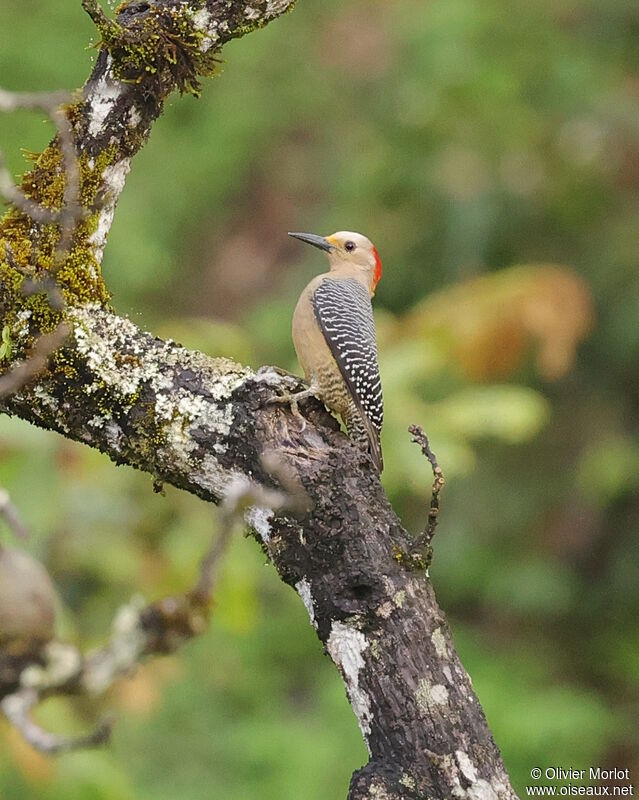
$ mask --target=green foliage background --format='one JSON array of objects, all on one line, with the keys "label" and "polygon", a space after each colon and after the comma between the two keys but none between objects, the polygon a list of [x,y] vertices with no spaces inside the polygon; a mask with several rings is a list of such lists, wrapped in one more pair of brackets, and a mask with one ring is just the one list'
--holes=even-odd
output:
[{"label": "green foliage background", "polygon": [[[639,785],[639,443],[637,436],[639,337],[639,9],[629,0],[300,0],[294,13],[226,49],[223,76],[207,81],[202,100],[174,97],[133,166],[107,248],[104,269],[118,311],[153,330],[210,353],[297,369],[288,330],[298,290],[323,266],[320,256],[287,239],[286,230],[361,230],[376,240],[386,271],[376,301],[387,412],[384,483],[399,514],[414,531],[423,523],[431,476],[405,430],[412,421],[425,425],[448,479],[432,571],[435,587],[517,789],[522,792],[532,766],[627,766]],[[281,585],[253,542],[237,538],[225,565],[210,633],[176,656],[155,662],[115,689],[102,705],[120,713],[111,749],[48,760],[36,755],[0,722],[0,799],[57,800],[343,798],[350,775],[367,757],[340,681],[322,652],[296,595]],[[9,489],[35,534],[29,548],[46,563],[63,597],[59,635],[88,647],[101,642],[117,608],[137,592],[153,598],[188,587],[215,524],[212,510],[171,488],[163,498],[152,494],[150,477],[113,465],[96,453],[9,419],[0,419],[0,484]],[[4,0],[0,6],[0,85],[17,90],[80,87],[94,58],[91,24],[70,0]],[[28,113],[0,118],[0,143],[15,174],[25,166],[19,149],[42,150],[51,125]],[[97,710],[55,701],[43,707],[39,719],[57,730],[77,730],[94,720]]]}]

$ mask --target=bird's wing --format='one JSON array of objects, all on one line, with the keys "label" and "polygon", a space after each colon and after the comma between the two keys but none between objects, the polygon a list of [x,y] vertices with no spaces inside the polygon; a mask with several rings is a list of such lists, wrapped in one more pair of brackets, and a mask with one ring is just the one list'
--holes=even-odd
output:
[{"label": "bird's wing", "polygon": [[379,439],[383,421],[383,402],[372,306],[369,294],[361,283],[355,279],[325,278],[313,293],[312,302],[318,323],[348,387],[369,436],[373,457],[381,471],[381,451]]}]

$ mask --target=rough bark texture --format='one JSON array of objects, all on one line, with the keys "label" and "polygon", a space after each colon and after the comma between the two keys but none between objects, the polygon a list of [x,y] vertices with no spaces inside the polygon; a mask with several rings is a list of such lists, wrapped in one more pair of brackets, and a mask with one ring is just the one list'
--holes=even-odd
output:
[{"label": "rough bark texture", "polygon": [[[258,0],[241,3],[167,0],[128,4],[119,12],[119,26],[102,19],[91,2],[84,1],[101,30],[104,44],[81,101],[70,109],[82,171],[83,201],[94,216],[90,230],[81,222],[67,260],[57,276],[67,304],[59,314],[19,292],[19,277],[43,277],[47,265],[40,260],[50,228],[30,224],[14,209],[0,224],[0,312],[10,325],[15,354],[21,358],[39,334],[56,324],[61,313],[73,331],[68,343],[51,358],[48,371],[2,402],[1,410],[104,451],[117,463],[127,463],[215,503],[237,475],[274,486],[278,477],[269,474],[262,456],[274,452],[305,488],[312,510],[294,515],[263,508],[251,508],[246,517],[282,579],[298,592],[322,643],[340,671],[370,754],[370,762],[353,776],[348,798],[423,798],[489,800],[516,798],[468,676],[457,657],[446,621],[436,602],[427,574],[406,557],[412,541],[392,510],[369,458],[347,439],[317,401],[310,401],[302,408],[309,419],[305,432],[286,409],[265,404],[275,392],[296,387],[294,380],[268,368],[256,373],[226,359],[213,359],[148,334],[110,311],[99,272],[102,251],[131,157],[146,138],[167,94],[174,88],[195,92],[198,77],[214,67],[209,55],[230,38],[258,27],[288,8],[291,2]],[[57,195],[48,193],[60,171],[37,166],[25,180],[32,196],[55,207]]]}]

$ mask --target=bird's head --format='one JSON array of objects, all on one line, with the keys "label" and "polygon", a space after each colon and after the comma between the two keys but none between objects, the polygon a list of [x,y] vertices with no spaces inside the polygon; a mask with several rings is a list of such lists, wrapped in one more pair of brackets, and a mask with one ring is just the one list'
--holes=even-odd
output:
[{"label": "bird's head", "polygon": [[331,269],[337,271],[348,269],[361,273],[372,295],[374,295],[376,287],[382,275],[382,264],[376,248],[368,238],[359,233],[347,231],[341,231],[325,237],[313,234],[293,232],[288,235],[324,250],[327,254]]}]

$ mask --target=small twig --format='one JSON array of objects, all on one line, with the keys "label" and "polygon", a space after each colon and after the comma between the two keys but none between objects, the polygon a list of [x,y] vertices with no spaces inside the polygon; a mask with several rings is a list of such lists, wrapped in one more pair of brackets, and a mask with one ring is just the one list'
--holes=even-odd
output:
[{"label": "small twig", "polygon": [[21,288],[23,295],[28,297],[35,294],[46,293],[50,306],[53,310],[60,311],[64,310],[65,302],[64,297],[61,290],[53,277],[48,276],[38,280],[34,280],[30,278],[23,281]]},{"label": "small twig", "polygon": [[0,193],[11,203],[20,209],[40,225],[60,223],[60,235],[54,258],[54,269],[62,263],[70,247],[76,224],[84,213],[80,199],[80,174],[76,152],[73,131],[63,105],[71,101],[72,97],[68,92],[40,93],[12,93],[0,88],[0,111],[13,111],[20,108],[27,109],[39,109],[45,111],[54,123],[58,131],[58,139],[65,176],[65,183],[61,210],[50,209],[30,199],[14,182],[5,165],[3,154],[0,150]]},{"label": "small twig", "polygon": [[62,321],[51,333],[44,334],[37,339],[26,359],[13,368],[10,372],[0,377],[0,398],[16,392],[45,369],[49,358],[64,342],[71,332],[70,326]]},{"label": "small twig", "polygon": [[61,105],[70,101],[71,97],[69,93],[64,91],[35,93],[23,93],[11,92],[4,89],[0,88],[0,111],[6,111],[10,112],[19,109],[39,109],[44,110],[48,113],[54,111]]},{"label": "small twig", "polygon": [[281,486],[286,498],[283,507],[294,513],[308,513],[311,509],[311,503],[308,494],[300,482],[299,476],[291,466],[285,463],[278,452],[274,450],[268,450],[263,453],[260,459],[262,465],[268,475],[275,479],[277,483]]},{"label": "small twig", "polygon": [[36,690],[31,688],[25,688],[13,694],[8,695],[0,701],[0,707],[6,717],[11,723],[22,735],[27,742],[40,752],[52,755],[79,749],[97,746],[108,742],[112,731],[113,721],[110,717],[103,717],[93,731],[76,737],[65,737],[44,730],[30,716],[31,711],[41,698]]},{"label": "small twig", "polygon": [[83,8],[95,25],[98,31],[102,32],[109,30],[116,34],[120,33],[122,30],[121,26],[114,20],[108,17],[97,0],[82,0],[81,4]]},{"label": "small twig", "polygon": [[234,528],[233,521],[226,520],[218,534],[212,539],[210,547],[201,562],[198,580],[191,594],[204,604],[209,604],[216,583],[218,566],[230,543]]},{"label": "small twig", "polygon": [[85,12],[86,12],[97,27],[105,23],[108,18],[103,10],[97,0],[82,0],[81,5]]},{"label": "small twig", "polygon": [[11,500],[9,493],[6,489],[0,487],[0,513],[4,518],[8,526],[16,538],[26,540],[29,538],[30,534],[28,529],[22,520],[19,510]]},{"label": "small twig", "polygon": [[[234,530],[237,524],[243,521],[245,511],[252,506],[267,507],[276,510],[285,507],[298,507],[301,487],[291,494],[268,488],[243,478],[238,478],[229,485],[220,509],[221,530],[214,538],[208,551],[202,560],[198,581],[191,594],[205,604],[209,602],[215,585],[216,569],[222,556],[228,547]],[[275,468],[273,463],[271,469]]]},{"label": "small twig", "polygon": [[[11,245],[8,241],[4,241],[4,257],[11,268],[20,271],[20,267],[16,261],[14,255],[13,249]],[[0,194],[2,194],[1,190]],[[1,153],[0,156],[1,159]]]},{"label": "small twig", "polygon": [[63,195],[63,204],[59,215],[60,229],[60,235],[54,256],[54,270],[58,268],[64,261],[71,246],[76,225],[85,213],[81,203],[81,191],[80,172],[75,147],[73,129],[66,114],[61,107],[57,106],[50,114],[52,119],[58,128],[60,149],[66,177]]},{"label": "small twig", "polygon": [[440,502],[439,495],[445,484],[444,476],[435,456],[430,447],[428,438],[421,426],[411,425],[408,429],[412,436],[412,441],[420,445],[422,452],[431,465],[434,477],[427,521],[425,528],[415,541],[414,549],[419,549],[430,545],[435,533],[439,518]]},{"label": "small twig", "polygon": [[10,173],[6,167],[3,153],[0,150],[0,194],[9,202],[21,210],[37,223],[42,225],[55,223],[59,217],[59,212],[48,208],[37,203],[26,196],[15,184]]}]

